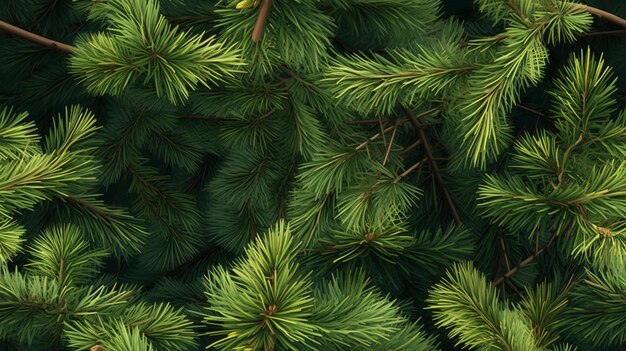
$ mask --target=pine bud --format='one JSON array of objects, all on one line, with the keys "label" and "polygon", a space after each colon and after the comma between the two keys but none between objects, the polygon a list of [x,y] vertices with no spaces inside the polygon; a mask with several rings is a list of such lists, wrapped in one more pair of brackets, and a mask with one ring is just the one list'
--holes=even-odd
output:
[{"label": "pine bud", "polygon": [[254,8],[258,6],[259,2],[259,0],[241,0],[243,1],[239,1],[236,5],[236,9]]}]

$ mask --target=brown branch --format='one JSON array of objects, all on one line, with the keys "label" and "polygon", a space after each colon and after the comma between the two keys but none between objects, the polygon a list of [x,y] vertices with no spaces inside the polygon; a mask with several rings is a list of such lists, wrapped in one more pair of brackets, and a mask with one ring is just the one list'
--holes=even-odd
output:
[{"label": "brown branch", "polygon": [[519,296],[522,296],[523,294],[511,281],[507,280],[506,279],[506,284],[513,289],[515,293]]},{"label": "brown branch", "polygon": [[393,181],[393,183],[396,183],[400,181],[400,180],[408,175],[420,166],[421,166],[423,162],[427,160],[427,158],[424,158],[404,171],[404,172],[396,177]]},{"label": "brown branch", "polygon": [[[387,148],[386,151],[382,165],[384,166],[387,162],[391,149],[393,146],[395,138],[397,132],[397,128],[399,123],[398,119],[394,124],[394,126],[391,138]],[[382,130],[382,136],[384,140],[384,130]]]},{"label": "brown branch", "polygon": [[431,146],[427,136],[418,120],[419,117],[427,115],[435,111],[437,109],[432,109],[424,112],[418,117],[410,109],[405,109],[407,117],[414,127],[419,138],[422,142],[422,146],[429,162],[434,179],[441,189],[445,200],[457,226],[462,223],[460,216],[452,199],[446,186],[434,156],[433,155]]},{"label": "brown branch", "polygon": [[521,19],[526,20],[526,18],[512,0],[509,0],[507,1],[509,5],[512,9]]},{"label": "brown branch", "polygon": [[266,26],[272,1],[273,0],[261,0],[259,12],[253,31],[252,35],[252,39],[255,43],[260,41],[263,35],[264,30]]},{"label": "brown branch", "polygon": [[[366,119],[364,120],[356,120],[346,122],[349,124],[361,125],[359,124],[379,124],[380,119]],[[406,121],[406,119],[399,119],[400,122],[402,122]]]},{"label": "brown branch", "polygon": [[55,41],[38,35],[20,28],[12,25],[3,21],[0,21],[0,30],[4,30],[4,31],[13,35],[30,41],[65,53],[70,53],[74,50],[73,46]]},{"label": "brown branch", "polygon": [[383,130],[382,133],[380,132],[367,139],[367,140],[358,145],[355,150],[359,150],[363,148],[371,142],[372,142],[382,137],[382,135],[386,132],[390,131],[394,129],[394,126],[390,126]]},{"label": "brown branch", "polygon": [[585,36],[596,36],[609,35],[613,35],[617,36],[626,35],[626,29],[622,29],[618,30],[600,31],[591,32],[589,32],[582,34]]},{"label": "brown branch", "polygon": [[383,123],[381,118],[379,116],[378,121],[380,123],[378,123],[380,130],[382,134],[383,144],[384,144],[386,148],[387,146],[386,136],[385,136]]},{"label": "brown branch", "polygon": [[522,104],[518,104],[518,108],[519,107],[522,109],[532,113],[538,116],[542,117],[546,117],[546,114],[542,112],[524,105]]},{"label": "brown branch", "polygon": [[108,222],[112,222],[113,220],[111,216],[108,213],[86,201],[76,197],[68,196],[63,198],[64,200],[77,206],[85,208],[86,210],[99,217],[100,217]]},{"label": "brown branch", "polygon": [[408,146],[406,147],[401,151],[400,150],[400,154],[404,156],[419,145],[421,144],[421,139],[419,139],[417,140]]},{"label": "brown branch", "polygon": [[600,9],[586,5],[581,4],[580,6],[586,11],[600,18],[604,19],[609,22],[621,27],[626,28],[626,20],[616,15]]},{"label": "brown branch", "polygon": [[554,243],[557,237],[557,233],[558,232],[554,231],[548,243],[543,247],[537,250],[532,254],[520,262],[514,267],[504,274],[504,275],[493,281],[492,286],[496,287],[504,282],[504,281],[509,279],[521,269],[531,263],[534,259],[542,254],[548,248]]}]

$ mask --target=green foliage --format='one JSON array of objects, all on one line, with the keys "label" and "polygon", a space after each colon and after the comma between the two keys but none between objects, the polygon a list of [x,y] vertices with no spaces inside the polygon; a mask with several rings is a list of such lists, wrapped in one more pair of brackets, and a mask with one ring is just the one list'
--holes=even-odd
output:
[{"label": "green foliage", "polygon": [[[4,0],[0,10],[0,277],[0,350],[153,350],[325,351],[528,350],[617,350],[625,347],[626,169],[626,115],[619,21],[601,10],[626,18],[626,6],[616,1],[590,0],[581,3],[553,0],[161,0]],[[28,41],[4,22],[70,46],[43,45]]]},{"label": "green foliage", "polygon": [[14,158],[17,156],[28,155],[31,151],[33,147],[40,137],[35,134],[35,127],[33,123],[25,123],[28,113],[22,113],[16,116],[13,112],[12,109],[4,108],[0,111],[0,161]]},{"label": "green foliage", "polygon": [[331,92],[339,101],[347,104],[362,113],[377,112],[385,114],[391,113],[398,104],[410,106],[421,100],[439,96],[452,90],[463,80],[464,76],[478,69],[466,50],[460,47],[463,32],[458,24],[452,22],[435,35],[442,40],[429,42],[406,49],[392,49],[385,53],[366,56],[362,54],[355,54],[337,57],[332,63],[325,75]]},{"label": "green foliage", "polygon": [[435,321],[438,326],[449,329],[451,337],[458,338],[458,342],[474,350],[538,350],[528,321],[519,310],[509,308],[500,302],[496,290],[486,284],[484,276],[469,264],[456,265],[448,271],[443,281],[433,287],[429,298],[430,306],[435,312]]},{"label": "green foliage", "polygon": [[240,0],[219,0],[215,12],[219,17],[215,23],[221,30],[221,35],[227,43],[231,43],[241,49],[241,55],[249,66],[246,71],[260,75],[268,74],[274,70],[281,64],[285,64],[296,69],[304,69],[314,71],[318,70],[326,58],[326,49],[329,44],[329,37],[332,32],[333,24],[330,18],[317,8],[317,2],[312,0],[290,1],[276,1],[272,5],[268,20],[271,25],[265,28],[262,41],[255,43],[251,39],[259,8],[236,9],[236,5]]},{"label": "green foliage", "polygon": [[558,80],[554,91],[557,132],[523,137],[517,142],[511,162],[511,174],[489,176],[479,190],[481,206],[485,215],[493,221],[516,231],[523,230],[531,232],[547,227],[568,238],[573,256],[582,256],[599,266],[610,266],[624,259],[623,220],[624,216],[625,160],[621,153],[606,153],[604,143],[623,143],[623,124],[611,122],[611,111],[615,105],[611,95],[615,91],[614,82],[602,61],[596,60],[588,50],[580,56],[572,58],[562,78]]},{"label": "green foliage", "polygon": [[11,220],[4,220],[0,222],[0,261],[4,263],[20,252],[24,240],[25,229],[17,223]]},{"label": "green foliage", "polygon": [[558,332],[561,326],[560,325],[563,311],[567,305],[567,293],[571,287],[571,284],[563,285],[548,283],[540,283],[532,290],[527,291],[528,295],[520,302],[520,306],[525,315],[529,318],[532,324],[534,334],[537,339],[538,345],[546,347],[556,342],[559,338]]},{"label": "green foliage", "polygon": [[[40,201],[63,196],[71,192],[81,192],[85,188],[85,184],[93,180],[93,174],[94,162],[84,157],[82,149],[74,151],[70,149],[94,133],[95,128],[93,116],[76,107],[66,111],[67,125],[61,125],[46,142],[54,149],[44,151],[40,149],[22,156],[13,152],[10,159],[5,151],[7,158],[2,161],[2,166],[6,171],[0,174],[0,195],[3,199],[0,203],[0,216],[4,217],[21,209],[30,209]],[[31,142],[36,143],[38,138],[31,138]],[[24,118],[24,113],[17,118]],[[4,125],[8,130],[11,125]]]},{"label": "green foliage", "polygon": [[295,260],[297,247],[284,223],[280,223],[266,234],[265,240],[258,239],[246,249],[245,258],[240,261],[231,269],[231,273],[220,266],[208,276],[206,289],[210,309],[204,320],[221,328],[213,333],[223,337],[215,344],[222,349],[250,348],[255,349],[272,349],[279,343],[290,349],[301,343],[305,344],[314,343],[319,334],[313,326],[307,323],[312,313],[312,299],[310,291],[311,282],[305,276],[298,272],[298,265]]},{"label": "green foliage", "polygon": [[419,347],[432,346],[432,341],[424,337],[419,329],[407,324],[397,305],[390,301],[371,286],[363,273],[334,276],[313,289],[313,282],[295,260],[300,251],[285,223],[280,221],[276,226],[254,242],[246,249],[245,256],[229,269],[218,266],[209,273],[206,282],[206,292],[209,305],[204,314],[205,322],[218,328],[213,334],[222,337],[211,345],[224,349],[268,349],[281,348],[294,349],[335,350],[371,347],[378,348],[379,343],[384,343],[395,333],[400,334],[400,338],[394,342],[419,345]]},{"label": "green foliage", "polygon": [[596,345],[623,345],[626,335],[621,325],[626,313],[625,304],[626,295],[624,293],[626,284],[623,265],[607,271],[595,273],[588,271],[583,282],[572,289],[571,294],[571,307],[566,311],[569,323],[566,328],[573,338],[590,342]]},{"label": "green foliage", "polygon": [[181,312],[166,304],[156,304],[138,303],[123,311],[118,317],[98,317],[74,323],[68,323],[66,333],[70,346],[80,349],[89,348],[97,344],[105,349],[141,350],[164,349],[176,351],[192,350],[196,347],[195,334],[192,325]]},{"label": "green foliage", "polygon": [[0,330],[2,336],[28,345],[37,339],[44,339],[53,344],[57,342],[65,320],[70,320],[96,314],[106,314],[112,312],[121,305],[125,304],[131,293],[130,291],[107,289],[102,286],[97,288],[85,287],[80,288],[59,284],[58,280],[36,275],[24,275],[18,272],[10,272],[5,268],[0,276],[0,294],[2,298],[0,304],[0,315],[4,322]]},{"label": "green foliage", "polygon": [[98,33],[85,37],[81,37],[70,61],[70,70],[78,76],[89,92],[96,94],[108,94],[119,95],[128,87],[134,84],[139,84],[153,88],[158,96],[165,96],[174,103],[186,100],[198,83],[208,87],[208,82],[215,83],[235,74],[241,64],[236,51],[217,42],[212,38],[205,39],[200,35],[192,35],[170,26],[161,14],[158,2],[138,0],[112,0],[98,3],[91,7],[90,19],[106,22],[108,33]]},{"label": "green foliage", "polygon": [[31,251],[32,258],[27,267],[38,275],[51,279],[56,279],[61,286],[65,283],[83,284],[90,280],[98,271],[102,263],[102,259],[107,253],[102,251],[89,250],[87,242],[81,240],[81,234],[75,227],[67,226],[63,228],[54,228],[43,233],[41,237],[35,239]]}]

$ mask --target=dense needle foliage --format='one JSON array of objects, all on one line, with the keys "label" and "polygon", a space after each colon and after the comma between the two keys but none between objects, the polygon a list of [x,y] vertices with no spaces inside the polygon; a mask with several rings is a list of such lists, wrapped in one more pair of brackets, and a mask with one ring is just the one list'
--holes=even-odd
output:
[{"label": "dense needle foliage", "polygon": [[429,350],[586,351],[626,349],[626,64],[622,57],[626,49],[626,2],[601,0],[321,0],[2,0],[0,6],[0,341],[1,350],[177,351],[212,350],[425,351]]}]

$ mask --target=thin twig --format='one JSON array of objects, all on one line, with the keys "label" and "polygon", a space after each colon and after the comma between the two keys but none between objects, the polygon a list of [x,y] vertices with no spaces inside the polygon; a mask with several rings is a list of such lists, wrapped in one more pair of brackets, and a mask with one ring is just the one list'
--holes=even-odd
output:
[{"label": "thin twig", "polygon": [[510,280],[506,280],[506,285],[507,285],[513,289],[517,295],[522,296],[523,294]]},{"label": "thin twig", "polygon": [[[446,202],[457,225],[462,223],[460,216],[452,199],[446,186],[438,166],[432,152],[431,146],[427,136],[419,122],[417,117],[410,109],[404,109],[409,120],[413,125],[419,138],[422,142],[422,146],[431,167],[431,171],[437,184],[438,184],[442,191]],[[436,111],[436,109],[431,109],[419,115],[424,116]]]},{"label": "thin twig", "polygon": [[253,42],[259,42],[261,39],[266,26],[268,17],[272,2],[272,0],[261,0],[261,2],[258,16],[253,30],[252,37]]},{"label": "thin twig", "polygon": [[382,133],[380,132],[367,139],[367,140],[358,145],[355,150],[359,150],[363,148],[368,144],[380,138],[381,138],[384,133],[389,131],[393,129],[394,127],[395,126],[390,126],[383,130]]},{"label": "thin twig", "polygon": [[[394,142],[397,131],[397,128],[399,123],[396,119],[396,121],[394,124],[394,126],[391,138],[386,150],[382,165],[384,166],[387,163],[388,157],[392,147],[393,147]],[[382,135],[384,139],[384,130],[382,134]]]},{"label": "thin twig", "polygon": [[507,266],[507,270],[510,270],[511,268],[510,263],[507,252],[506,251],[506,246],[503,238],[501,235],[500,240],[500,242],[503,252],[506,265]]},{"label": "thin twig", "polygon": [[386,136],[385,136],[383,123],[381,118],[379,116],[378,121],[378,123],[380,130],[382,134],[383,143],[386,148],[387,146]]},{"label": "thin twig", "polygon": [[[204,251],[190,259],[190,260],[183,263],[171,270],[164,274],[164,276],[171,277],[177,277],[182,273],[187,271],[203,260],[212,256],[219,252],[219,247],[209,247]],[[145,290],[150,290],[149,288]]]},{"label": "thin twig", "polygon": [[410,145],[406,147],[401,151],[400,152],[401,155],[405,155],[415,148],[419,145],[421,144],[421,139],[418,139]]},{"label": "thin twig", "polygon": [[[379,124],[379,119],[367,119],[365,120],[357,120],[349,121],[346,123],[351,124]],[[397,119],[401,122],[404,122],[408,119],[402,118]]]},{"label": "thin twig", "polygon": [[246,214],[248,221],[249,226],[250,224],[250,234],[251,236],[250,241],[255,241],[257,237],[258,233],[257,232],[257,227],[253,209],[251,203],[247,202],[245,206]]},{"label": "thin twig", "polygon": [[493,287],[496,287],[504,282],[504,281],[509,279],[521,269],[531,263],[534,259],[542,254],[548,248],[554,243],[557,237],[557,233],[558,232],[554,231],[548,243],[543,247],[536,251],[532,254],[523,260],[519,262],[516,266],[511,269],[502,276],[494,281],[492,284]]},{"label": "thin twig", "polygon": [[522,104],[518,104],[518,108],[519,107],[525,110],[535,114],[541,117],[546,117],[546,114],[542,112],[524,105]]},{"label": "thin twig", "polygon": [[441,121],[438,121],[434,122],[421,124],[422,128],[426,128],[434,126],[442,125],[444,123]]},{"label": "thin twig", "polygon": [[626,29],[622,29],[618,30],[612,30],[589,32],[582,34],[585,36],[596,36],[613,35],[617,36],[626,35]]},{"label": "thin twig", "polygon": [[416,169],[424,162],[428,159],[426,158],[424,158],[407,169],[401,174],[396,177],[393,181],[393,183],[396,183],[400,181],[400,180],[408,175]]},{"label": "thin twig", "polygon": [[327,193],[321,203],[321,205],[320,205],[316,215],[315,225],[316,227],[320,225],[322,212],[329,198],[332,194],[333,193]]},{"label": "thin twig", "polygon": [[284,210],[285,204],[285,191],[287,188],[287,183],[291,178],[295,170],[298,163],[295,158],[290,162],[290,166],[277,191],[277,193],[279,196],[280,200],[278,212],[279,218],[284,218],[285,216]]},{"label": "thin twig", "polygon": [[92,214],[97,216],[109,222],[113,222],[113,219],[108,213],[84,200],[76,197],[68,196],[63,198],[64,200],[77,206],[84,208]]},{"label": "thin twig", "polygon": [[0,30],[3,30],[13,35],[47,47],[66,53],[70,53],[74,50],[73,46],[59,42],[46,38],[12,25],[3,21],[0,21]]},{"label": "thin twig", "polygon": [[563,159],[562,163],[561,170],[558,176],[559,184],[562,183],[566,168],[569,155],[574,148],[582,142],[584,135],[581,133],[578,138],[575,142],[574,144],[570,145],[563,155]]}]

